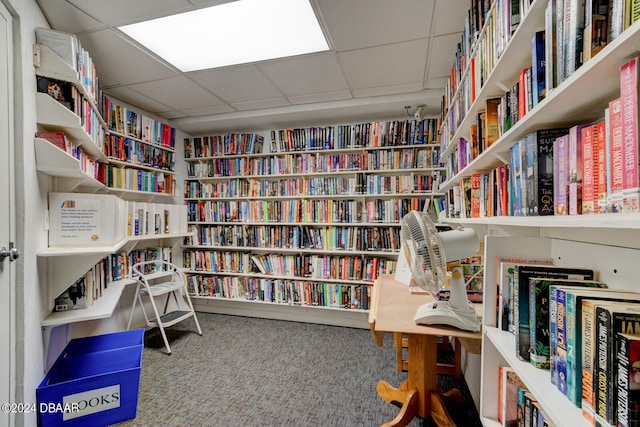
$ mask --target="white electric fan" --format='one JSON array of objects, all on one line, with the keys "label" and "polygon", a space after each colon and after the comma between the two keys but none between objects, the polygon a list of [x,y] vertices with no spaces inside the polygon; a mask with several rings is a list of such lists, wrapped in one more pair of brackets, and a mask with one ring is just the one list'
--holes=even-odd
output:
[{"label": "white electric fan", "polygon": [[[445,287],[447,275],[447,259],[455,261],[478,254],[479,240],[474,230],[469,228],[459,228],[439,233],[427,214],[412,210],[403,217],[401,224],[401,243],[408,266],[415,284],[426,291],[434,292]],[[414,318],[417,324],[435,324],[448,325],[475,332],[480,330],[480,322],[472,303],[468,300],[464,278],[461,267],[457,266],[452,269],[450,297],[448,301],[436,301],[425,304],[419,307]]]}]

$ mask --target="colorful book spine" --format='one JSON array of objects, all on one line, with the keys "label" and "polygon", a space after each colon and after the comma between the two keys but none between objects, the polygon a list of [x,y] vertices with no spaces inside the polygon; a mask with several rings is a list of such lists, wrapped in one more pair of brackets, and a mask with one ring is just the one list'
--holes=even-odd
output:
[{"label": "colorful book spine", "polygon": [[566,358],[567,352],[566,329],[566,290],[562,289],[558,289],[556,293],[556,326],[557,330],[556,335],[556,357],[555,368],[557,372],[557,379],[556,386],[560,392],[566,395],[567,390],[566,375]]},{"label": "colorful book spine", "polygon": [[626,303],[604,304],[596,306],[596,343],[597,362],[595,366],[595,375],[597,387],[596,404],[596,422],[617,425],[617,393],[615,375],[617,364],[616,356],[618,352],[616,346],[616,336],[618,332],[633,333],[640,333],[640,305]]},{"label": "colorful book spine", "polygon": [[615,384],[618,396],[617,403],[617,422],[619,427],[631,427],[640,423],[640,376],[637,371],[640,367],[640,335],[619,333],[616,338],[616,346],[618,350],[617,357],[617,384]]},{"label": "colorful book spine", "polygon": [[582,214],[590,214],[595,213],[595,172],[595,163],[594,142],[595,136],[593,130],[593,126],[589,125],[584,127],[581,129],[582,139],[582,150],[583,155],[582,160]]},{"label": "colorful book spine", "polygon": [[620,73],[620,94],[622,110],[623,160],[623,212],[640,212],[640,189],[638,179],[639,152],[638,139],[638,78],[640,57],[635,57],[621,66]]},{"label": "colorful book spine", "polygon": [[554,169],[553,173],[554,185],[554,209],[555,215],[568,215],[568,203],[569,183],[570,175],[569,177],[568,150],[568,144],[569,136],[565,135],[557,138],[554,144]]},{"label": "colorful book spine", "polygon": [[609,162],[608,166],[611,178],[609,203],[611,212],[621,212],[623,199],[623,146],[622,123],[622,111],[621,100],[619,97],[609,102],[609,123],[610,149]]},{"label": "colorful book spine", "polygon": [[582,169],[583,165],[582,157],[583,159],[582,129],[585,125],[576,125],[570,129],[569,136],[569,174],[570,178],[569,183],[569,215],[577,215],[582,213],[582,187],[583,173]]},{"label": "colorful book spine", "polygon": [[532,78],[533,106],[535,107],[546,96],[545,73],[545,30],[534,32],[532,39]]},{"label": "colorful book spine", "polygon": [[590,425],[595,425],[594,373],[595,355],[595,307],[598,301],[586,299],[582,303],[582,331],[583,335],[582,346],[582,396],[581,405],[582,415]]},{"label": "colorful book spine", "polygon": [[606,123],[602,119],[593,126],[594,132],[594,143],[595,151],[594,155],[595,159],[594,176],[594,187],[595,191],[594,198],[594,205],[597,207],[595,211],[597,213],[607,213],[608,190],[607,189],[607,146]]}]

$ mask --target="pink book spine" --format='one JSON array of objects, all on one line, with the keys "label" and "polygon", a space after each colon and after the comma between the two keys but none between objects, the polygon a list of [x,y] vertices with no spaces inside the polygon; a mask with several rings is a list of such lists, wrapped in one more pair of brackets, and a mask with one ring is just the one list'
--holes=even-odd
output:
[{"label": "pink book spine", "polygon": [[568,215],[568,199],[569,177],[568,152],[568,135],[557,137],[554,146],[554,195],[555,215]]},{"label": "pink book spine", "polygon": [[608,197],[607,186],[607,171],[606,148],[606,124],[603,119],[594,126],[594,132],[597,136],[597,163],[596,161],[597,169],[597,183],[596,188],[597,192],[596,196],[597,204],[597,209],[596,213],[607,213],[607,201]]},{"label": "pink book spine", "polygon": [[640,195],[638,179],[638,62],[640,58],[636,57],[622,65],[620,75],[620,97],[622,102],[623,168],[623,212],[640,212]]},{"label": "pink book spine", "polygon": [[582,137],[582,147],[583,151],[582,166],[582,214],[590,214],[594,213],[595,206],[594,205],[594,161],[593,126],[587,126],[581,129]]},{"label": "pink book spine", "polygon": [[570,129],[569,138],[569,203],[569,215],[577,215],[582,213],[582,136],[581,129],[585,126],[577,125]]},{"label": "pink book spine", "polygon": [[610,162],[609,166],[611,179],[611,188],[610,203],[612,212],[621,212],[623,197],[623,149],[622,120],[621,99],[617,98],[609,103],[609,122],[610,144]]}]

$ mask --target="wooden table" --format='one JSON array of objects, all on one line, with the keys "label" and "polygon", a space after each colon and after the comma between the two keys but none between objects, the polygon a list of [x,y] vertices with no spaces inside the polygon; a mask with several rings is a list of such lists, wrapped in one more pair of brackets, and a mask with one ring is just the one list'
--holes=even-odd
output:
[{"label": "wooden table", "polygon": [[[382,380],[378,382],[376,388],[379,396],[388,402],[402,402],[402,408],[395,419],[383,425],[383,427],[406,426],[417,415],[425,418],[429,416],[440,426],[455,426],[445,406],[445,400],[459,402],[462,396],[458,390],[449,391],[444,394],[440,392],[437,382],[438,367],[437,358],[437,338],[442,336],[456,338],[469,353],[479,354],[481,346],[481,332],[471,332],[447,326],[436,326],[416,325],[413,319],[419,306],[433,300],[431,294],[412,294],[406,285],[396,280],[390,275],[384,275],[377,279],[373,288],[369,321],[375,343],[382,346],[383,332],[401,333],[407,336],[408,357],[407,364],[408,379],[397,388]],[[475,304],[477,312],[481,315],[482,308],[480,304]]]}]

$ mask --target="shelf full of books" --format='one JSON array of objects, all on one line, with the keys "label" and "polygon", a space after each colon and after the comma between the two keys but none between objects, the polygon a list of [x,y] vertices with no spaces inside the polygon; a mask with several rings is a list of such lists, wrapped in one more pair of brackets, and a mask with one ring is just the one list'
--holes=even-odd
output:
[{"label": "shelf full of books", "polygon": [[185,180],[185,198],[192,237],[185,240],[183,255],[191,293],[200,298],[226,298],[305,307],[323,307],[361,311],[369,308],[370,288],[377,276],[394,272],[399,246],[399,222],[408,210],[442,209],[440,186],[443,175],[439,154],[438,119],[419,120],[395,120],[343,125],[278,130],[266,133],[266,138],[252,133],[197,137],[185,140],[185,158],[189,175]]},{"label": "shelf full of books", "polygon": [[[61,149],[81,160],[85,157],[91,159],[93,171],[86,167],[83,172],[90,175],[107,189],[113,189],[175,195],[174,171],[175,129],[167,124],[138,113],[105,95],[101,90],[94,65],[87,51],[83,49],[75,35],[38,27],[36,33],[37,43],[34,47],[34,64],[37,80],[36,100],[39,135]],[[67,177],[74,172],[68,170],[61,175]]]},{"label": "shelf full of books", "polygon": [[[455,55],[455,64],[443,103],[442,153],[447,175],[440,189],[447,194],[447,222],[470,225],[485,232],[483,346],[481,359],[480,414],[484,425],[510,425],[514,422],[553,425],[627,425],[638,420],[634,396],[635,385],[627,382],[633,362],[629,349],[637,331],[633,318],[638,293],[635,266],[639,252],[638,203],[638,47],[640,27],[629,3],[610,1],[575,2],[566,0],[472,2],[468,32]],[[617,332],[632,332],[625,338]]]},{"label": "shelf full of books", "polygon": [[47,216],[48,247],[36,253],[46,268],[47,287],[44,293],[48,314],[42,323],[47,343],[50,328],[59,325],[111,317],[126,286],[133,282],[128,271],[134,263],[148,259],[170,259],[183,239],[188,236],[185,206],[176,205],[165,197],[166,203],[150,203],[157,196],[174,196],[176,191],[174,173],[176,130],[167,124],[137,112],[104,94],[101,89],[95,65],[75,35],[38,27],[32,53],[37,86],[35,97],[38,130],[34,139],[37,170],[51,177]]}]

